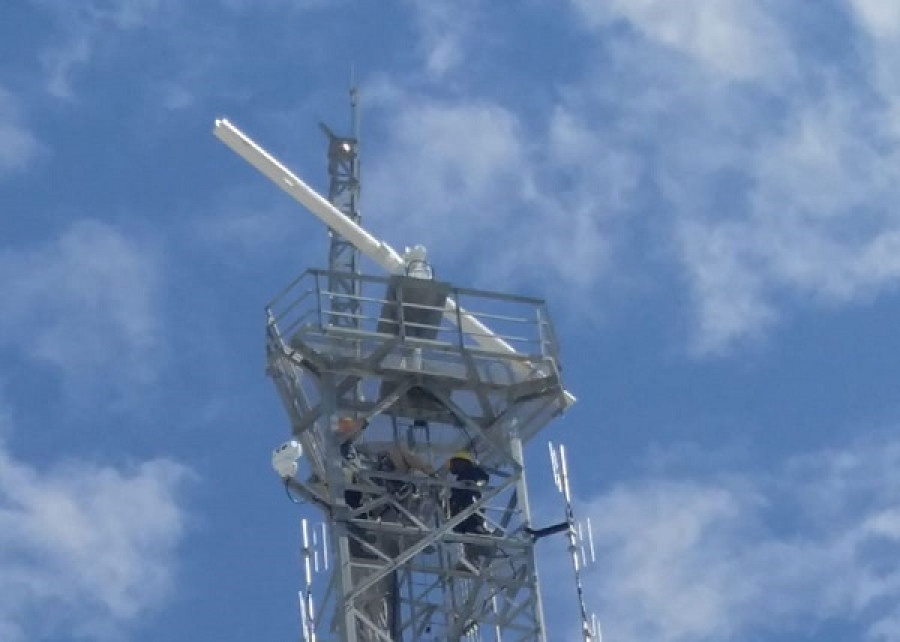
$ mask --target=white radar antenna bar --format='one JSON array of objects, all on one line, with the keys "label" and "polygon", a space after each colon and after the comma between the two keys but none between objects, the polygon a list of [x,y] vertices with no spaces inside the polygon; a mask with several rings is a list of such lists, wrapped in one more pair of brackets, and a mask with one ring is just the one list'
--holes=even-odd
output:
[{"label": "white radar antenna bar", "polygon": [[391,273],[399,273],[403,271],[405,263],[402,257],[390,246],[374,237],[344,214],[245,134],[226,119],[216,119],[213,133],[230,148],[320,219],[351,243],[364,254]]},{"label": "white radar antenna bar", "polygon": [[[319,194],[245,134],[226,119],[215,119],[214,135],[283,190],[364,254],[391,274],[402,274],[405,270],[406,264],[402,257],[387,243],[374,237]],[[461,309],[457,312],[456,302],[448,297],[444,314],[454,323],[459,318],[461,330],[473,337],[482,348],[505,353],[516,353],[515,349],[473,316]],[[563,409],[570,406],[577,400],[570,392],[564,391]],[[528,364],[515,363],[516,367],[529,368]]]}]

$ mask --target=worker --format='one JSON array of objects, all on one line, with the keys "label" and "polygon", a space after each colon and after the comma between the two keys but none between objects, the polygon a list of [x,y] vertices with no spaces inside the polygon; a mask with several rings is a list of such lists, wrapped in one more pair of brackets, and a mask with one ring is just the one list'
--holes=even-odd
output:
[{"label": "worker", "polygon": [[382,461],[392,472],[408,473],[416,470],[430,476],[435,474],[434,468],[426,461],[414,453],[408,448],[399,444],[359,444],[355,443],[358,438],[368,425],[368,421],[364,419],[355,419],[348,417],[340,417],[337,423],[336,434],[341,445],[340,450],[343,457],[352,459],[360,455]]},{"label": "worker", "polygon": [[[481,488],[485,486],[489,480],[489,475],[484,468],[480,466],[472,453],[467,450],[461,450],[453,455],[447,463],[447,467],[450,473],[461,486],[453,487],[450,492],[449,507],[451,516],[455,516],[479,500],[482,495]],[[468,534],[489,534],[489,530],[485,527],[483,515],[477,511],[465,519],[453,529],[457,532]]]},{"label": "worker", "polygon": [[[340,450],[343,460],[346,483],[357,482],[359,470],[366,469],[382,472],[406,474],[415,471],[431,476],[435,474],[435,470],[430,464],[402,445],[394,444],[375,444],[355,443],[368,424],[367,420],[348,417],[339,417],[335,433],[340,445]],[[409,484],[392,480],[384,480],[384,486],[388,491],[403,499],[411,489]],[[358,508],[362,502],[362,492],[353,489],[345,491],[345,501],[352,508]]]}]

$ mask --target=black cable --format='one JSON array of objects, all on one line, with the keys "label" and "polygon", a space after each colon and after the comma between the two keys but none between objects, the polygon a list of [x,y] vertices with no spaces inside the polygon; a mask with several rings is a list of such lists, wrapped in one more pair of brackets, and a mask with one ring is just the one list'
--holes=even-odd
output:
[{"label": "black cable", "polygon": [[286,494],[290,501],[295,504],[304,504],[305,502],[297,499],[290,491],[289,483],[290,482],[289,478],[284,478],[284,486]]},{"label": "black cable", "polygon": [[535,540],[535,541],[541,538],[566,531],[570,528],[570,522],[566,521],[545,528],[533,529],[526,526],[523,530]]}]

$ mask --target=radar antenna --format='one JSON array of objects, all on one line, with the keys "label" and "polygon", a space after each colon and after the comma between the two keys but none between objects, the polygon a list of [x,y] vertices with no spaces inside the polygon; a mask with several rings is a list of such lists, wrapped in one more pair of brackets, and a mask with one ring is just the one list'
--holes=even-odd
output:
[{"label": "radar antenna", "polygon": [[[292,500],[318,507],[327,525],[327,534],[302,526],[304,585],[299,596],[303,638],[306,642],[409,642],[428,641],[479,642],[492,633],[494,639],[546,641],[525,476],[524,444],[576,400],[561,384],[556,336],[543,300],[463,288],[435,279],[423,247],[415,246],[402,255],[361,227],[357,209],[358,185],[357,128],[352,139],[342,139],[325,128],[330,142],[353,141],[349,149],[339,150],[337,179],[341,186],[328,190],[332,199],[347,197],[342,206],[325,199],[227,120],[216,120],[214,134],[327,225],[331,233],[330,270],[308,269],[266,306],[266,365],[290,420],[292,439],[273,451],[273,465]],[[359,273],[356,250],[386,270],[386,277]],[[320,551],[328,585],[320,587],[315,573]],[[330,566],[325,567],[325,547],[330,551]]]}]

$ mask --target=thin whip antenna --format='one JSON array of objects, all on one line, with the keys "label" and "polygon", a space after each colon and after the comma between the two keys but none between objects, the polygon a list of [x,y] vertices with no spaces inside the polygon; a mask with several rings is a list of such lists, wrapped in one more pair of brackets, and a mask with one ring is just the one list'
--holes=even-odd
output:
[{"label": "thin whip antenna", "polygon": [[360,120],[359,97],[359,88],[355,78],[354,67],[352,63],[350,69],[349,86],[349,90],[351,110],[351,132],[358,145],[360,138]]}]

